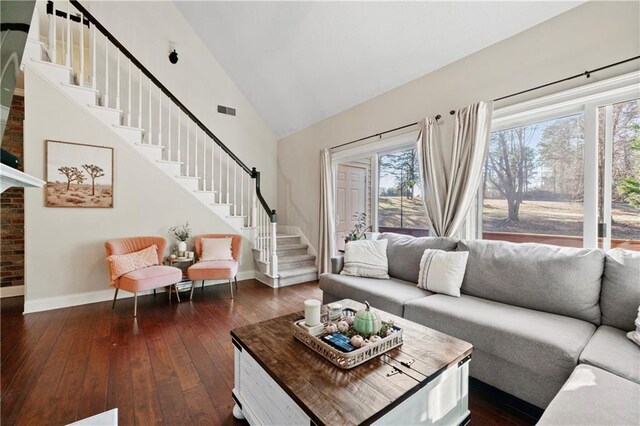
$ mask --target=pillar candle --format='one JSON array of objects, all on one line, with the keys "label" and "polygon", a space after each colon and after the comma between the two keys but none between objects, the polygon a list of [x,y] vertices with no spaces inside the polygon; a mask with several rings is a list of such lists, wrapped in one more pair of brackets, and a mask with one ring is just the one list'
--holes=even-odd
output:
[{"label": "pillar candle", "polygon": [[320,324],[321,304],[320,300],[313,299],[309,299],[304,302],[305,318],[305,324],[308,326],[315,326]]}]

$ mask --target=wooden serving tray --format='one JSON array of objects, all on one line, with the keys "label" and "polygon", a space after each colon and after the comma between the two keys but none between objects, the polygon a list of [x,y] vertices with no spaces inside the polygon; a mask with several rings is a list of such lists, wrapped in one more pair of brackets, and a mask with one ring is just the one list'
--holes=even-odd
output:
[{"label": "wooden serving tray", "polygon": [[402,345],[403,341],[403,331],[401,327],[393,326],[397,331],[389,336],[383,338],[377,342],[355,350],[350,352],[344,352],[326,343],[320,338],[323,334],[322,332],[315,335],[310,333],[300,325],[305,321],[302,319],[293,323],[293,333],[294,337],[338,367],[344,369],[350,369],[376,357],[398,346]]}]

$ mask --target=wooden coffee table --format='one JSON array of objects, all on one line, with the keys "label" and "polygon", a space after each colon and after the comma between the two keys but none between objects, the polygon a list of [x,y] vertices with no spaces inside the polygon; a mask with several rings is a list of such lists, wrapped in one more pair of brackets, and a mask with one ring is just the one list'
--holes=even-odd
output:
[{"label": "wooden coffee table", "polygon": [[[383,320],[392,320],[403,329],[403,345],[348,371],[338,368],[294,338],[291,330],[293,322],[304,315],[299,312],[231,330],[235,353],[234,417],[246,418],[250,424],[305,425],[412,424],[445,425],[467,424],[470,418],[468,407],[468,368],[472,350],[471,344],[374,308]],[[358,310],[364,308],[363,304],[346,299],[339,302],[344,306]]]}]

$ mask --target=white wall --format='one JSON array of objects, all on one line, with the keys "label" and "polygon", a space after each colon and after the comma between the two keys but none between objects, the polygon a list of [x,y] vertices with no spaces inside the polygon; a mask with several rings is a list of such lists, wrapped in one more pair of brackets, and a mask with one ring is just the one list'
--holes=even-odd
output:
[{"label": "white wall", "polygon": [[[456,62],[334,116],[278,141],[278,211],[283,222],[292,225],[297,225],[310,239],[312,245],[317,246],[319,193],[319,153],[321,149],[417,121],[427,116],[443,115],[444,121],[444,134],[450,134],[451,119],[447,111],[482,100],[492,99],[635,56],[640,55],[640,2],[589,2],[568,12]],[[496,104],[498,107],[639,69],[640,60],[592,75],[589,80],[579,79]]]},{"label": "white wall", "polygon": [[[188,220],[195,234],[208,233],[227,233],[235,231],[212,213],[199,201],[138,153],[133,147],[113,136],[112,132],[96,121],[76,103],[69,100],[46,81],[26,67],[25,78],[25,173],[45,179],[45,139],[115,147],[114,192],[114,209],[45,208],[43,189],[30,189],[25,192],[25,312],[109,299],[114,293],[108,286],[109,281],[105,259],[104,241],[114,238],[147,235],[164,236],[169,242],[168,228]],[[253,276],[253,261],[249,244],[245,241],[239,277]]]},{"label": "white wall", "polygon": [[[277,200],[276,172],[277,143],[274,135],[193,30],[173,3],[169,1],[92,1],[82,3],[117,39],[249,167],[256,167],[261,171],[262,191],[268,203],[274,208]],[[169,63],[170,42],[175,42],[180,61],[174,65]],[[217,105],[231,106],[238,110],[235,117],[217,113]]]}]

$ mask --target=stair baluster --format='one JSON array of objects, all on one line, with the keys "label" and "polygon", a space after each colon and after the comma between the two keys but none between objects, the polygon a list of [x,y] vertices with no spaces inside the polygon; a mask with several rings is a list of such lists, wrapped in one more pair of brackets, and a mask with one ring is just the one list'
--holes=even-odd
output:
[{"label": "stair baluster", "polygon": [[[242,227],[251,227],[251,235],[256,254],[266,267],[261,269],[274,278],[278,275],[277,254],[276,216],[261,195],[259,173],[255,169],[251,170],[239,159],[122,45],[92,15],[78,0],[70,0],[62,11],[56,10],[54,2],[50,1],[47,6],[49,29],[43,31],[43,35],[48,38],[47,55],[52,62],[67,66],[71,71],[68,83],[81,87],[92,87],[100,97],[98,105],[90,106],[90,111],[103,121],[114,125],[114,133],[135,144],[138,151],[143,152],[148,159],[159,162],[158,166],[174,177],[189,177],[196,180],[183,179],[178,180],[187,187],[197,188],[195,196],[213,207],[228,223]],[[99,73],[97,41],[100,32],[104,37],[104,73]],[[163,95],[168,97],[166,130],[162,125],[163,115]],[[158,90],[158,116],[154,119],[154,92]],[[177,124],[173,120],[173,103],[177,106]],[[148,95],[143,92],[144,78],[147,79]],[[111,109],[114,89],[116,115]],[[110,73],[114,73],[112,66],[116,66],[114,80],[110,82]],[[75,23],[79,23],[79,34],[74,35]],[[74,53],[74,37],[80,53]],[[127,72],[127,82],[122,82],[123,72]],[[183,113],[187,118],[183,131],[182,118]],[[89,22],[86,38],[84,31],[85,22]],[[98,78],[104,78],[104,82],[98,87]],[[175,156],[179,164],[164,164],[173,162]],[[130,140],[129,135],[136,136],[137,141]],[[105,109],[93,108],[101,104]],[[75,90],[74,97],[82,93]],[[128,61],[122,64],[121,56]],[[138,67],[137,77],[132,76]],[[71,6],[78,10],[72,12]],[[85,67],[85,58],[89,59]]]},{"label": "stair baluster", "polygon": [[108,50],[109,40],[106,34],[104,38],[105,46],[105,91],[103,101],[103,106],[109,108],[109,59]]},{"label": "stair baluster", "polygon": [[66,49],[65,62],[67,67],[72,67],[71,58],[72,45],[71,42],[71,24],[70,5],[71,4],[67,3],[67,18],[66,22],[67,26],[66,33]]},{"label": "stair baluster", "polygon": [[138,100],[138,128],[141,129],[143,128],[142,121],[142,71],[139,69]]},{"label": "stair baluster", "polygon": [[84,23],[83,15],[79,14],[80,19],[79,24],[79,50],[80,62],[79,83],[80,87],[84,87],[84,36],[83,21]]},{"label": "stair baluster", "polygon": [[97,34],[96,32],[97,30],[95,26],[92,26],[91,34],[93,34],[91,41],[91,45],[92,65],[91,69],[92,73],[92,89],[97,90]]},{"label": "stair baluster", "polygon": [[49,15],[49,31],[48,36],[49,52],[49,56],[52,62],[57,63],[57,42],[56,38],[57,26],[57,21],[55,18],[55,13]]},{"label": "stair baluster", "polygon": [[119,49],[116,49],[116,94],[115,109],[120,110],[121,108],[121,80],[120,73],[121,75],[120,66],[120,53]]},{"label": "stair baluster", "polygon": [[[151,79],[148,79],[148,119],[147,140],[148,144],[152,145],[153,144],[152,139],[152,84]],[[161,133],[160,130],[159,133]]]}]

